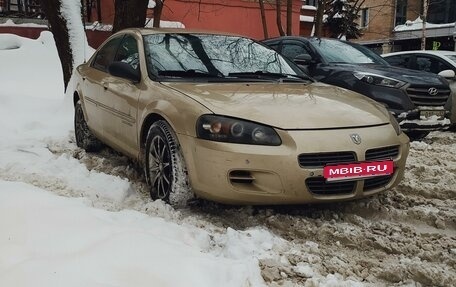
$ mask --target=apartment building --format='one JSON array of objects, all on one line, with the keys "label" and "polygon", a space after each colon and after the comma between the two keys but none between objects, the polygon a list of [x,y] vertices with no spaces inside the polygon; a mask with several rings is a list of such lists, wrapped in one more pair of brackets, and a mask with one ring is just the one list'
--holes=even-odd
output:
[{"label": "apartment building", "polygon": [[[376,50],[377,52],[384,53],[392,51],[411,50],[420,49],[423,35],[426,37],[426,49],[443,50],[455,50],[456,32],[455,28],[456,14],[456,0],[429,0],[424,2],[423,0],[366,0],[361,8],[360,13],[359,23],[364,35],[355,41]],[[423,30],[423,23],[422,18],[426,14],[427,20]]]}]

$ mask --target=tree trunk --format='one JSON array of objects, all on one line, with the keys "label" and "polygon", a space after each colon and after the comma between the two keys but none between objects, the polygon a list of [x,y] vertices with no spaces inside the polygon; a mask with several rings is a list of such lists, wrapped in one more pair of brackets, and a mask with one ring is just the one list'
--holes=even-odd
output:
[{"label": "tree trunk", "polygon": [[97,14],[98,22],[102,23],[101,5],[101,0],[97,0]]},{"label": "tree trunk", "polygon": [[126,28],[139,27],[137,28],[144,27],[145,24],[148,0],[115,0],[115,11],[114,22],[112,32],[114,33]]},{"label": "tree trunk", "polygon": [[318,5],[316,14],[315,19],[315,32],[313,36],[318,37],[322,37],[323,35],[323,17],[325,10],[325,0],[318,0]]},{"label": "tree trunk", "polygon": [[156,5],[154,8],[153,15],[153,27],[159,28],[160,26],[161,17],[164,3],[164,0],[155,0]]},{"label": "tree trunk", "polygon": [[287,25],[286,29],[287,31],[287,35],[292,35],[292,0],[287,0]]},{"label": "tree trunk", "polygon": [[285,33],[282,26],[281,13],[281,0],[276,0],[276,21],[278,29],[280,36],[285,36]]},{"label": "tree trunk", "polygon": [[261,15],[261,19],[263,28],[264,37],[266,40],[269,36],[268,35],[267,24],[266,20],[264,4],[264,0],[259,0],[260,11]]},{"label": "tree trunk", "polygon": [[66,20],[63,17],[60,12],[61,4],[60,0],[41,0],[40,4],[48,20],[48,24],[51,32],[52,32],[56,45],[62,68],[64,83],[65,91],[67,87],[72,74],[73,66],[73,59],[71,46],[70,46],[68,29]]}]

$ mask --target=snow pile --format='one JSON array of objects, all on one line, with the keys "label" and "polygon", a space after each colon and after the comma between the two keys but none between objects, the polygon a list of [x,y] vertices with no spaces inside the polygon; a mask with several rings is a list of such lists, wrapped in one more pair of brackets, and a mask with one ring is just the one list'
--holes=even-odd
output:
[{"label": "snow pile", "polygon": [[[420,30],[423,28],[423,20],[419,17],[413,21],[408,20],[405,24],[396,26],[393,30],[397,32],[403,31],[407,31]],[[430,23],[426,22],[426,29],[441,28],[448,28],[455,27],[455,23],[437,24]]]},{"label": "snow pile", "polygon": [[9,27],[15,26],[24,27],[41,28],[48,28],[48,26],[44,24],[30,23],[15,23],[12,19],[8,19],[4,22],[6,23],[0,23],[0,26]]},{"label": "snow pile", "polygon": [[300,15],[300,21],[303,22],[312,22],[310,23],[314,22],[314,18],[315,17],[311,16]]},{"label": "snow pile", "polygon": [[[258,259],[270,252],[276,242],[282,242],[266,231],[250,230],[246,232],[190,225],[179,223],[179,213],[160,201],[141,200],[141,196],[129,180],[92,169],[79,160],[85,153],[76,148],[74,142],[72,101],[64,98],[61,69],[52,35],[44,31],[36,41],[11,35],[1,35],[0,62],[9,69],[0,69],[0,128],[2,132],[0,139],[0,235],[0,286],[148,286],[152,284],[158,286],[264,286]],[[126,210],[125,207],[134,207],[144,212]],[[66,196],[79,198],[57,197],[55,193]],[[158,214],[164,218],[155,217],[154,212]],[[105,210],[117,210],[120,212],[109,212]]]},{"label": "snow pile", "polygon": [[232,259],[215,256],[204,251],[210,244],[210,237],[204,231],[167,222],[159,218],[154,218],[135,211],[110,212],[88,207],[80,200],[57,197],[43,190],[20,183],[0,181],[0,227],[4,236],[0,236],[0,252],[3,256],[0,265],[0,286],[180,286],[263,286],[256,260]]}]

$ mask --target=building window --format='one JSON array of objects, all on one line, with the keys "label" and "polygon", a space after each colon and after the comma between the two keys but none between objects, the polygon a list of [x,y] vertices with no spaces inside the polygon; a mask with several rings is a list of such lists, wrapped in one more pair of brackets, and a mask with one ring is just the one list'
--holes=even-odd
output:
[{"label": "building window", "polygon": [[396,9],[395,26],[405,24],[405,23],[407,19],[407,0],[397,0]]},{"label": "building window", "polygon": [[429,0],[428,16],[427,18],[428,22],[438,24],[451,23],[456,21],[456,1],[452,0]]},{"label": "building window", "polygon": [[360,26],[361,28],[365,28],[368,27],[369,21],[369,9],[367,8],[363,8],[362,10],[361,8],[360,22]]},{"label": "building window", "polygon": [[308,5],[317,7],[318,5],[318,0],[306,0],[304,1],[303,1],[305,5]]}]

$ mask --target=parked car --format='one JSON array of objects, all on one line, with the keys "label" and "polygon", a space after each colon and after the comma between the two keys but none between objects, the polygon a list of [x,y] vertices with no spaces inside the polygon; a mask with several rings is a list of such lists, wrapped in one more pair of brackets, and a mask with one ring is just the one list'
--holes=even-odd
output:
[{"label": "parked car", "polygon": [[299,65],[305,71],[317,80],[351,90],[360,93],[385,105],[392,114],[396,117],[404,131],[413,139],[420,139],[424,137],[431,131],[444,129],[449,126],[449,111],[445,106],[450,95],[450,89],[447,82],[440,77],[433,74],[390,66],[385,60],[367,48],[354,43],[333,39],[309,37],[297,37],[288,36],[264,40],[263,43],[273,48]]},{"label": "parked car", "polygon": [[396,120],[382,105],[351,91],[312,81],[295,65],[270,48],[244,37],[175,29],[127,29],[113,35],[102,44],[88,62],[77,68],[76,91],[74,95],[76,144],[87,151],[95,151],[100,148],[102,142],[136,160],[143,166],[152,198],[159,198],[177,205],[193,192],[196,196],[225,203],[248,204],[288,204],[337,201],[366,197],[393,187],[402,179],[409,148],[409,139],[401,130]]},{"label": "parked car", "polygon": [[451,108],[451,121],[454,127],[456,123],[456,51],[423,51],[419,50],[417,51],[405,51],[385,54],[381,56],[391,65],[411,69],[429,72],[440,75],[449,81],[452,92],[452,99],[448,104]]}]

